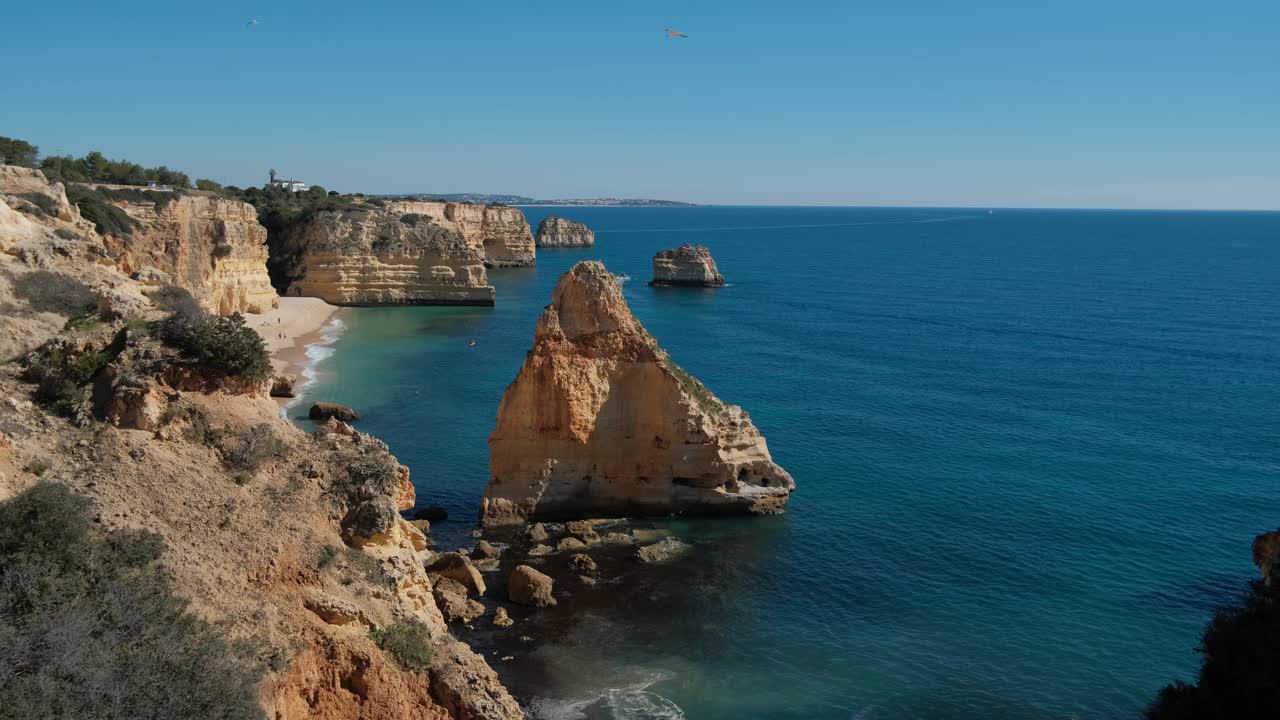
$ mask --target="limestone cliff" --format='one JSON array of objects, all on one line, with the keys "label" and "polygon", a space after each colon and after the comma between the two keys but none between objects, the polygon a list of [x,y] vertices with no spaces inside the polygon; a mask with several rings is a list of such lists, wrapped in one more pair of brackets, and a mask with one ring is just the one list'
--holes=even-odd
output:
[{"label": "limestone cliff", "polygon": [[561,248],[590,247],[594,246],[594,233],[583,224],[575,222],[556,216],[551,216],[542,220],[537,228],[536,243],[538,248]]},{"label": "limestone cliff", "polygon": [[677,248],[658,252],[653,259],[653,277],[650,286],[673,286],[718,287],[726,284],[706,246],[686,244]]},{"label": "limestone cliff", "polygon": [[370,205],[343,211],[320,212],[299,226],[289,229],[273,246],[279,277],[289,284],[287,294],[321,298],[335,305],[380,305],[403,304],[444,305],[493,305],[494,290],[488,283],[481,243],[467,239],[457,228],[439,222],[410,203],[395,203],[381,208]]},{"label": "limestone cliff", "polygon": [[173,198],[157,192],[157,202],[119,201],[113,202],[128,214],[134,226],[127,236],[106,235],[105,245],[125,274],[160,269],[175,284],[188,290],[208,311],[223,315],[239,312],[261,313],[278,306],[278,299],[267,274],[268,247],[265,227],[259,224],[255,208],[247,203],[204,194],[181,195]]},{"label": "limestone cliff", "polygon": [[526,218],[519,209],[500,205],[485,205],[441,201],[398,200],[385,202],[389,210],[423,215],[441,226],[455,230],[480,251],[487,267],[504,267],[527,266],[535,263],[535,242]]},{"label": "limestone cliff", "polygon": [[628,310],[618,280],[598,262],[581,262],[562,277],[537,324],[533,346],[518,375],[505,392],[490,441],[490,479],[482,505],[482,521],[489,526],[516,523],[531,519],[686,513],[769,513],[781,511],[795,486],[791,477],[771,459],[765,441],[742,408],[724,403],[675,364]]}]

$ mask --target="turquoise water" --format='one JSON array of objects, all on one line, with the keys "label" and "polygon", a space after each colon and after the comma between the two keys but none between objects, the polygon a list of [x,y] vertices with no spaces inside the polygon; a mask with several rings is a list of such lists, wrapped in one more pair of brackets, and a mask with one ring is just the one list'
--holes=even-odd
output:
[{"label": "turquoise water", "polygon": [[[445,548],[466,542],[487,476],[487,440],[500,398],[531,343],[536,318],[559,274],[582,258],[634,276],[624,292],[635,313],[673,357],[725,400],[745,406],[799,487],[784,517],[674,521],[662,527],[697,545],[694,560],[666,570],[668,582],[620,586],[615,604],[582,611],[579,624],[510,663],[494,663],[540,717],[623,718],[1134,718],[1165,682],[1193,676],[1199,632],[1214,606],[1230,600],[1255,572],[1248,559],[1251,538],[1280,521],[1280,214],[702,207],[562,210],[598,232],[594,250],[540,251],[536,269],[493,271],[498,307],[354,309],[312,396],[349,403],[367,414],[360,427],[384,439],[413,472],[421,504],[443,504],[455,519],[435,531]],[[730,285],[717,291],[648,288],[652,252],[688,241],[709,245]],[[533,225],[550,211],[529,209]]]}]

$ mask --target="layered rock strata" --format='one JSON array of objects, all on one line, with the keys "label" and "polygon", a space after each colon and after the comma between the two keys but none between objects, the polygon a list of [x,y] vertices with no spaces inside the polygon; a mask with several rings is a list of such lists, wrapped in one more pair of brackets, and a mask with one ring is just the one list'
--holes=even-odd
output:
[{"label": "layered rock strata", "polygon": [[277,268],[291,295],[317,297],[336,305],[493,305],[494,291],[488,282],[482,247],[455,229],[437,222],[431,217],[405,208],[368,206],[346,211],[323,212],[287,232],[275,244]]},{"label": "layered rock strata", "polygon": [[700,245],[685,244],[677,248],[658,252],[653,259],[653,278],[649,285],[656,286],[722,287],[725,282],[707,248]]},{"label": "layered rock strata", "polygon": [[507,388],[499,408],[496,428],[489,439],[491,477],[482,502],[482,522],[489,527],[540,519],[590,518],[599,516],[780,512],[796,485],[790,475],[772,461],[764,439],[743,410],[720,400],[672,361],[629,311],[617,279],[598,262],[581,262],[562,277],[536,326],[534,344],[514,382]]},{"label": "layered rock strata", "polygon": [[526,218],[519,209],[501,205],[481,205],[466,203],[435,201],[400,200],[385,202],[388,211],[416,214],[429,218],[438,225],[457,231],[470,244],[478,249],[487,267],[516,267],[533,265],[536,260],[535,241]]},{"label": "layered rock strata", "polygon": [[594,233],[584,225],[554,215],[541,220],[536,233],[536,247],[541,248],[563,248],[594,247]]},{"label": "layered rock strata", "polygon": [[278,298],[267,273],[267,230],[258,222],[256,208],[244,202],[200,194],[165,197],[168,193],[155,193],[159,199],[156,203],[124,201],[113,202],[128,214],[134,225],[129,235],[122,237],[109,235],[104,238],[106,248],[123,272],[141,274],[158,270],[168,275],[173,283],[188,290],[207,311],[223,315],[239,312],[261,313],[278,306]]}]

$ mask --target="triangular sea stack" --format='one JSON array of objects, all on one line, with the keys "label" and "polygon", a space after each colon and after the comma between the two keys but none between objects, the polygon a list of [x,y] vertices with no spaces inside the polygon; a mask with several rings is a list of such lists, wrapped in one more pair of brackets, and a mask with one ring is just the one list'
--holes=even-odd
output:
[{"label": "triangular sea stack", "polygon": [[490,479],[482,505],[482,522],[489,527],[538,519],[564,519],[627,515],[780,513],[796,484],[788,473],[772,461],[764,439],[741,408],[724,403],[675,364],[630,312],[618,281],[599,261],[580,262],[561,278],[537,324],[534,344],[514,382],[506,389],[490,441]]}]

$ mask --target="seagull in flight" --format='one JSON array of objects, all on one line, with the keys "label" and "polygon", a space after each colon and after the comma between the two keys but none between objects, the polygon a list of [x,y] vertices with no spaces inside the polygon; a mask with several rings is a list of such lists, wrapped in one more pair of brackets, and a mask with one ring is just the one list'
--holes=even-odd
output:
[{"label": "seagull in flight", "polygon": [[246,29],[256,25],[260,22],[256,19],[251,19],[245,24]]},{"label": "seagull in flight", "polygon": [[665,29],[667,39],[680,38],[685,38],[689,37],[685,34],[671,29]]}]

